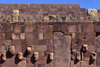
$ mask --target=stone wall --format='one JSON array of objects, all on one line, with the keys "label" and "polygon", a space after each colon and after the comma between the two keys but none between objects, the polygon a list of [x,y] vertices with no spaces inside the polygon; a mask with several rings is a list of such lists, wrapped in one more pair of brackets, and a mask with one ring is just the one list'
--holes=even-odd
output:
[{"label": "stone wall", "polygon": [[[1,13],[0,22],[0,67],[85,67],[100,67],[100,49],[99,45],[100,35],[100,28],[99,30],[100,24],[100,19],[99,17],[100,11],[96,12],[96,9],[88,10],[88,14],[85,9],[86,8],[80,8],[80,5],[74,4],[52,4],[54,5],[48,4],[0,4],[0,15]],[[39,56],[37,62],[35,59],[35,52],[38,52]],[[53,60],[50,59],[51,55],[52,52],[53,54]],[[29,53],[28,52],[28,46],[31,49]],[[19,56],[22,56],[21,60],[20,58],[19,60]],[[74,18],[77,17],[77,19]],[[14,46],[13,47],[13,48],[10,47]],[[15,54],[14,52],[15,49]],[[20,54],[22,53],[23,55]],[[9,16],[9,20],[8,18]],[[81,21],[80,19],[81,17]]]}]

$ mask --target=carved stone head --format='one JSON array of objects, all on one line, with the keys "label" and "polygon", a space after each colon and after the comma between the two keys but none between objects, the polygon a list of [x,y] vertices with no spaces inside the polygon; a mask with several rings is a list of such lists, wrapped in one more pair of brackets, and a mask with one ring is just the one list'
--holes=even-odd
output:
[{"label": "carved stone head", "polygon": [[2,53],[2,57],[1,55],[3,61],[7,60],[6,59],[6,53]]},{"label": "carved stone head", "polygon": [[39,53],[38,52],[34,52],[34,60],[37,61],[39,57]]},{"label": "carved stone head", "polygon": [[30,53],[31,53],[32,49],[29,45],[27,48],[27,52]]},{"label": "carved stone head", "polygon": [[91,54],[91,58],[94,62],[96,60],[97,54],[98,53],[92,52]]},{"label": "carved stone head", "polygon": [[76,58],[79,62],[81,59],[80,52],[76,53]]},{"label": "carved stone head", "polygon": [[49,55],[49,59],[52,60],[54,59],[53,55],[54,57],[54,53],[50,53]]},{"label": "carved stone head", "polygon": [[88,45],[87,44],[83,44],[82,49],[83,53],[84,52],[88,51]]},{"label": "carved stone head", "polygon": [[15,46],[10,46],[9,51],[12,55],[15,54]]},{"label": "carved stone head", "polygon": [[18,59],[21,60],[22,60],[23,56],[22,52],[18,52]]}]

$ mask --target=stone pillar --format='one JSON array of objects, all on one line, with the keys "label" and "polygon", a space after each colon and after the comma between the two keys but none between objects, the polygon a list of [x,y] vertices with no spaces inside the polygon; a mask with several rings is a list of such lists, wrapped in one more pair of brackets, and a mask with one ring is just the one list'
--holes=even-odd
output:
[{"label": "stone pillar", "polygon": [[54,64],[55,66],[53,67],[70,67],[70,55],[71,51],[70,53],[71,40],[71,36],[67,35],[64,35],[60,32],[54,32],[54,54],[55,52],[54,57]]}]

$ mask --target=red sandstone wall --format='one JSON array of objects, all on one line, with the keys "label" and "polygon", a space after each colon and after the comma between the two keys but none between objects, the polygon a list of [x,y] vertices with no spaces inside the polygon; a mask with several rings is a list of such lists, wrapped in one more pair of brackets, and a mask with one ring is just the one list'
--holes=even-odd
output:
[{"label": "red sandstone wall", "polygon": [[[0,4],[0,66],[3,67],[60,67],[85,67],[100,67],[100,49],[99,45],[100,31],[99,26],[100,28],[100,22],[97,22],[89,21],[87,17],[87,13],[85,8],[80,8],[80,5],[78,4]],[[14,10],[19,10],[20,14],[18,20],[18,22],[11,22],[11,15],[13,11]],[[60,16],[60,20],[58,17],[58,21],[52,22],[54,21],[46,21],[48,22],[43,21],[45,16],[49,16],[47,15],[55,15]],[[11,45],[14,45],[16,50],[16,54],[12,56],[12,55],[9,54],[8,50]],[[97,59],[93,62],[91,62],[91,58],[90,57],[92,52],[98,53],[97,54]],[[88,46],[88,51],[83,53],[82,53],[81,49],[83,44],[87,44]],[[23,53],[23,57],[22,61],[18,61],[17,54],[18,52],[22,52]],[[36,50],[39,54],[39,60],[35,62],[34,61],[34,52],[36,52]],[[49,61],[48,59],[49,53],[54,53],[54,59],[53,61]],[[31,46],[32,48],[32,52],[29,54],[27,54],[26,50],[27,46]],[[2,53],[6,53],[6,61],[2,61]],[[77,61],[76,58],[76,54],[79,53],[81,58],[80,61]],[[66,19],[70,18],[68,19],[70,20],[64,21],[63,22],[62,16],[68,16]],[[44,17],[42,18],[38,18],[37,20],[37,15],[41,15]],[[100,12],[98,9],[98,17],[100,13]],[[72,17],[69,18],[69,16],[70,16]]]}]

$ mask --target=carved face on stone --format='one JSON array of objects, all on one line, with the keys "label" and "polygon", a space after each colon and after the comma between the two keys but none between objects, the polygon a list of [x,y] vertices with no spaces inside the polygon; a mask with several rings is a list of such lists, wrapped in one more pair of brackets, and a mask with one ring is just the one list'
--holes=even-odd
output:
[{"label": "carved face on stone", "polygon": [[38,52],[34,52],[34,57],[35,61],[37,61],[39,57],[39,53]]},{"label": "carved face on stone", "polygon": [[96,60],[97,54],[98,53],[92,52],[91,54],[91,58],[94,62]]},{"label": "carved face on stone", "polygon": [[88,51],[88,45],[87,44],[83,44],[82,51],[84,52]]},{"label": "carved face on stone", "polygon": [[15,54],[15,46],[10,46],[9,51],[11,54]]},{"label": "carved face on stone", "polygon": [[6,59],[6,53],[2,53],[2,60],[5,61]]},{"label": "carved face on stone", "polygon": [[49,59],[52,60],[54,59],[53,55],[54,57],[54,53],[50,53],[49,55]]},{"label": "carved face on stone", "polygon": [[22,60],[23,56],[22,52],[18,52],[18,59],[21,60]]},{"label": "carved face on stone", "polygon": [[76,58],[79,62],[81,59],[80,52],[76,53]]},{"label": "carved face on stone", "polygon": [[30,53],[31,53],[32,49],[29,45],[27,48],[27,52]]}]

